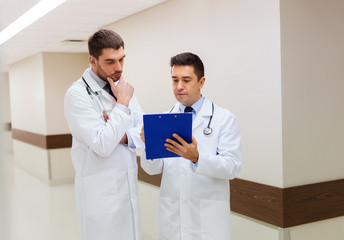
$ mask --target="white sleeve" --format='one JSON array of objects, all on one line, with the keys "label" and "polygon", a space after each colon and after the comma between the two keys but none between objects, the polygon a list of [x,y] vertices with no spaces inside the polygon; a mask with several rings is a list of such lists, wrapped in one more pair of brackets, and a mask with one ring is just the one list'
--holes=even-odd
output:
[{"label": "white sleeve", "polygon": [[235,116],[230,114],[226,115],[218,126],[215,126],[220,128],[217,145],[216,154],[211,154],[207,151],[205,151],[200,148],[199,151],[199,158],[197,166],[192,165],[193,170],[198,174],[210,177],[215,178],[230,180],[236,177],[239,172],[241,168],[241,137]]},{"label": "white sleeve", "polygon": [[117,106],[114,107],[110,113],[108,113],[109,117],[109,121],[105,121],[95,103],[96,99],[94,94],[93,99],[87,94],[86,89],[83,93],[77,86],[69,89],[66,94],[64,103],[65,109],[65,115],[73,137],[82,140],[94,152],[103,157],[108,157],[117,146],[130,125],[132,124],[130,116],[123,111]]},{"label": "white sleeve", "polygon": [[130,102],[129,106],[132,116],[133,114],[134,120],[134,127],[127,129],[126,133],[128,138],[128,147],[138,150],[144,148],[144,144],[141,139],[140,135],[143,124],[143,112],[135,96],[133,96]]},{"label": "white sleeve", "polygon": [[146,153],[147,152],[143,151],[140,158],[141,166],[147,174],[152,175],[158,174],[162,173],[163,169],[163,159],[159,159],[147,160],[146,157]]}]

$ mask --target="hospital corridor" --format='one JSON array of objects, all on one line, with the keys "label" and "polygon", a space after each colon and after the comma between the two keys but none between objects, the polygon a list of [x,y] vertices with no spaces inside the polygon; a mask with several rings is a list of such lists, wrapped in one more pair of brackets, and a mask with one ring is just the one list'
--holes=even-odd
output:
[{"label": "hospital corridor", "polygon": [[[68,0],[0,0],[0,240],[252,240],[344,240],[344,44],[344,0]],[[188,138],[173,135],[178,124]],[[161,124],[163,117],[174,120],[173,124]],[[155,135],[169,133],[160,143]],[[154,121],[143,123],[147,116],[154,116]],[[160,149],[171,154],[161,156]],[[182,115],[188,122],[179,119]]]},{"label": "hospital corridor", "polygon": [[74,188],[74,184],[66,184],[51,187],[13,164],[13,154],[7,153],[5,157],[7,161],[5,173],[6,190],[2,190],[2,201],[6,201],[7,206],[5,210],[6,221],[1,223],[1,229],[7,238],[1,237],[1,239],[49,239],[53,240],[64,239],[72,240],[81,239],[78,224]]}]

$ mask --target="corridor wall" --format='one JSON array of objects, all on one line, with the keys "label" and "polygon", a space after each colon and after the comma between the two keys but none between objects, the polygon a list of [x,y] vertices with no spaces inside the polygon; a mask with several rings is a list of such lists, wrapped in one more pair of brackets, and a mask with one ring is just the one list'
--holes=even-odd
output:
[{"label": "corridor wall", "polygon": [[[164,112],[175,103],[171,86],[169,60],[171,56],[186,51],[197,53],[204,60],[206,82],[202,93],[221,106],[229,109],[237,116],[242,135],[243,167],[238,179],[231,183],[232,189],[239,190],[240,195],[232,194],[233,210],[231,230],[232,239],[322,239],[325,234],[329,239],[340,240],[344,234],[342,226],[344,213],[339,202],[344,197],[340,192],[344,180],[342,155],[343,137],[343,109],[340,103],[344,101],[341,91],[343,82],[338,78],[344,74],[342,54],[343,49],[342,38],[343,6],[341,1],[324,2],[304,0],[300,1],[272,0],[255,1],[249,0],[218,1],[173,0],[107,26],[121,34],[126,42],[126,59],[125,76],[135,87],[135,92],[145,112],[150,113]],[[147,210],[153,207],[145,194],[152,194],[155,202],[159,189],[142,181],[141,186],[145,191],[142,204],[143,218],[153,218]],[[144,233],[157,240],[156,231]],[[295,192],[306,193],[299,201]],[[151,226],[149,222],[143,221],[144,230]],[[270,212],[273,219],[264,219]],[[305,208],[313,203],[313,209]],[[319,107],[322,112],[313,112]],[[316,120],[308,113],[314,113]],[[312,193],[311,188],[320,191]]]}]

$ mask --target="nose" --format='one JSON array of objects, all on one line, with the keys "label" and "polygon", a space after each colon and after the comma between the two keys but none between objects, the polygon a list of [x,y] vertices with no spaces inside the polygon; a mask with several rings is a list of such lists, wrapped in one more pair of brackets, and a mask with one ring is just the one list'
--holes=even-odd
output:
[{"label": "nose", "polygon": [[178,81],[177,88],[179,90],[183,90],[184,88],[182,81]]},{"label": "nose", "polygon": [[122,66],[120,62],[118,61],[116,61],[114,65],[114,69],[117,73],[117,71],[122,71]]}]

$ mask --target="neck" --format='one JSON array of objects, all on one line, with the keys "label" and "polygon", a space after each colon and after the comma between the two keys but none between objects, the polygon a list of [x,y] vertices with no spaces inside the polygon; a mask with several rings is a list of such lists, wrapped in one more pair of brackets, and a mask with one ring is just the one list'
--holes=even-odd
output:
[{"label": "neck", "polygon": [[189,104],[184,105],[187,107],[190,107],[198,101],[199,101],[199,100],[202,96],[201,94],[196,100]]},{"label": "neck", "polygon": [[96,70],[92,65],[91,70],[95,76],[99,77],[101,80],[107,83],[107,81],[102,78],[102,77],[98,75]]}]

